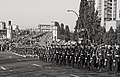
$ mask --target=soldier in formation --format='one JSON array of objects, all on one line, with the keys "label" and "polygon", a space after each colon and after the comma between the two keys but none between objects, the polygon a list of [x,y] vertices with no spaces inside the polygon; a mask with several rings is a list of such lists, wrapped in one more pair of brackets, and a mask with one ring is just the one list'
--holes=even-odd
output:
[{"label": "soldier in formation", "polygon": [[67,66],[66,65],[74,67],[77,67],[79,69],[96,70],[100,71],[98,72],[103,72],[116,73],[120,72],[120,46],[118,45],[119,46],[102,45],[92,45],[88,44],[90,45],[82,45],[78,44],[80,45],[74,44],[76,45],[53,45],[46,47],[45,46],[37,47],[26,48],[26,47],[21,48],[17,47],[18,48],[13,47],[12,50],[17,53],[25,55],[28,54],[33,55],[37,57],[41,60],[45,62],[57,64],[55,65],[63,65]]}]

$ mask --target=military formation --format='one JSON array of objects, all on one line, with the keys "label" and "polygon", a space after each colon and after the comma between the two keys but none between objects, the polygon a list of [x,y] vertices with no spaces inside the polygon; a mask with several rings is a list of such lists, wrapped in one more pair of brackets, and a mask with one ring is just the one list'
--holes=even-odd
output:
[{"label": "military formation", "polygon": [[12,51],[19,54],[26,55],[26,56],[28,55],[32,56],[37,57],[42,61],[50,63],[53,63],[57,65],[72,66],[74,68],[83,69],[90,70],[88,71],[94,70],[100,72],[117,73],[119,73],[120,71],[120,46],[118,45],[95,45],[97,44],[91,45],[81,45],[76,44],[74,45],[53,45],[45,47],[46,46],[37,47],[39,46],[29,47],[12,47]]}]

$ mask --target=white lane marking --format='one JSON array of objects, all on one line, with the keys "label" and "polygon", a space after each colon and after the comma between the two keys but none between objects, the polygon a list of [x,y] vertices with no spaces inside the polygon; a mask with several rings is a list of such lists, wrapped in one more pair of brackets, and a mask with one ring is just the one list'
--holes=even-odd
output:
[{"label": "white lane marking", "polygon": [[5,70],[7,69],[2,66],[1,67],[1,68],[1,69]]},{"label": "white lane marking", "polygon": [[14,70],[9,70],[12,72]]},{"label": "white lane marking", "polygon": [[51,67],[48,68],[51,69]]},{"label": "white lane marking", "polygon": [[17,59],[18,61],[22,61],[23,60]]},{"label": "white lane marking", "polygon": [[40,67],[43,67],[40,65],[36,64],[32,64],[32,65]]},{"label": "white lane marking", "polygon": [[9,58],[12,58],[12,56],[9,56]]},{"label": "white lane marking", "polygon": [[69,74],[74,77],[80,77],[78,76],[73,74]]},{"label": "white lane marking", "polygon": [[27,57],[24,55],[22,55],[15,53],[12,54],[23,57]]}]

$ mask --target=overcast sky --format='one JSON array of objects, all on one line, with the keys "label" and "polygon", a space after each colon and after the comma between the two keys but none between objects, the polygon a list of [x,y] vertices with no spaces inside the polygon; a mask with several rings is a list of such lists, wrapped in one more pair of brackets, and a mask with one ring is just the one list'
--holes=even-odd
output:
[{"label": "overcast sky", "polygon": [[37,28],[37,25],[40,24],[51,24],[51,21],[56,20],[54,21],[59,21],[61,23],[65,23],[63,24],[68,25],[70,26],[70,30],[72,30],[73,32],[75,24],[77,19],[76,15],[72,13],[68,13],[67,11],[68,9],[72,9],[76,11],[78,13],[80,2],[80,0],[0,0],[0,21],[4,21],[6,22],[10,20],[11,20],[13,24],[18,24],[20,28]]}]

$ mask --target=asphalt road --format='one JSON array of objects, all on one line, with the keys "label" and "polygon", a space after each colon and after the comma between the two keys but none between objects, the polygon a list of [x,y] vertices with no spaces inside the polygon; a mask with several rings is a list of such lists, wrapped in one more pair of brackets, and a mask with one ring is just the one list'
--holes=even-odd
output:
[{"label": "asphalt road", "polygon": [[101,73],[94,71],[90,71],[78,69],[71,67],[59,65],[56,65],[52,63],[47,63],[43,62],[36,58],[30,57],[26,57],[12,53],[13,52],[0,52],[0,77],[120,77],[120,75],[118,74],[110,74],[106,72],[105,73]]}]

